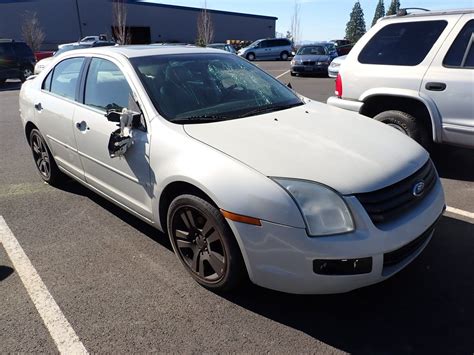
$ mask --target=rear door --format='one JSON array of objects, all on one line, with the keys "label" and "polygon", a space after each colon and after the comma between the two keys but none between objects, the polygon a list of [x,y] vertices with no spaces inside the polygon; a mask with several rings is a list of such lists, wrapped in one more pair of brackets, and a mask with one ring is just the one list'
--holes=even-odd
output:
[{"label": "rear door", "polygon": [[86,182],[124,206],[149,219],[153,218],[151,204],[153,195],[150,180],[151,171],[149,161],[150,136],[145,125],[133,130],[133,137],[134,143],[124,156],[112,158],[109,154],[108,146],[111,133],[118,129],[117,123],[110,122],[105,116],[107,109],[120,110],[130,106],[130,96],[132,89],[119,63],[111,59],[93,57],[90,62],[86,78],[83,84],[84,88],[81,103],[74,113],[74,131],[78,149],[84,169]]},{"label": "rear door", "polygon": [[420,91],[434,100],[442,118],[443,138],[444,142],[474,147],[474,40],[474,14],[463,16],[441,48],[425,76]]},{"label": "rear door", "polygon": [[73,129],[73,118],[77,104],[76,100],[78,92],[79,79],[85,61],[84,57],[66,59],[57,64],[50,72],[42,84],[42,89],[35,103],[36,116],[40,131],[46,139],[56,161],[59,165],[70,173],[84,180],[83,169],[78,154]]}]

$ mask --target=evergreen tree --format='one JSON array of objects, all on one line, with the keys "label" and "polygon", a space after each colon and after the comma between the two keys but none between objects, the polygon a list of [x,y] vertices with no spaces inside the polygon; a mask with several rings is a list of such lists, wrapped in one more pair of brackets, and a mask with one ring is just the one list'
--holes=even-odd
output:
[{"label": "evergreen tree", "polygon": [[377,5],[372,23],[372,27],[373,26],[377,23],[377,20],[385,16],[385,11],[384,0],[379,0],[378,4]]},{"label": "evergreen tree", "polygon": [[388,12],[387,10],[387,15],[393,15],[397,14],[400,8],[400,1],[398,0],[392,0],[392,1],[390,5]]},{"label": "evergreen tree", "polygon": [[350,19],[346,26],[346,39],[347,39],[354,43],[358,41],[366,32],[366,26],[364,18],[364,14],[360,4],[359,0],[355,4],[350,15]]}]

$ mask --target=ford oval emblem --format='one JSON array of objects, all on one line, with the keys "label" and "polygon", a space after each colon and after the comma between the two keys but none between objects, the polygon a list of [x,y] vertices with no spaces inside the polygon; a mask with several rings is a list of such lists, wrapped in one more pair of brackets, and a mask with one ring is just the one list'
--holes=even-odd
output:
[{"label": "ford oval emblem", "polygon": [[415,184],[412,189],[412,194],[416,197],[418,197],[422,195],[424,191],[425,187],[425,183],[422,181],[420,181]]}]

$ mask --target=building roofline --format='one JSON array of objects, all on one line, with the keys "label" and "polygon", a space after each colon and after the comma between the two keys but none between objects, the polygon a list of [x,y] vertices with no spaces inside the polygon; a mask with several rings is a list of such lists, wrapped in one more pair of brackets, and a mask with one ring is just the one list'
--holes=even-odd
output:
[{"label": "building roofline", "polygon": [[[126,3],[132,5],[150,6],[157,7],[173,9],[185,10],[190,11],[200,12],[203,10],[202,8],[174,5],[158,3],[153,0],[125,0]],[[208,12],[212,14],[236,15],[238,16],[256,18],[272,20],[276,20],[279,18],[272,16],[268,16],[235,12],[219,10],[207,9]],[[108,0],[112,2],[114,0]]]}]

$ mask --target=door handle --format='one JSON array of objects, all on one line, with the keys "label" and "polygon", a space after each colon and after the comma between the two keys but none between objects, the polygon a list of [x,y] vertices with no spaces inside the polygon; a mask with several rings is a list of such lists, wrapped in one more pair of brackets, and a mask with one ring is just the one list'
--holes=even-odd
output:
[{"label": "door handle", "polygon": [[443,91],[445,90],[447,86],[445,83],[437,82],[428,82],[425,86],[426,89],[432,91]]},{"label": "door handle", "polygon": [[34,105],[35,109],[40,112],[41,111],[43,110],[42,104],[40,103],[38,103]]},{"label": "door handle", "polygon": [[82,122],[76,122],[75,127],[76,125],[76,128],[82,132],[85,132],[86,130],[90,130],[90,128],[85,121],[80,121]]}]

